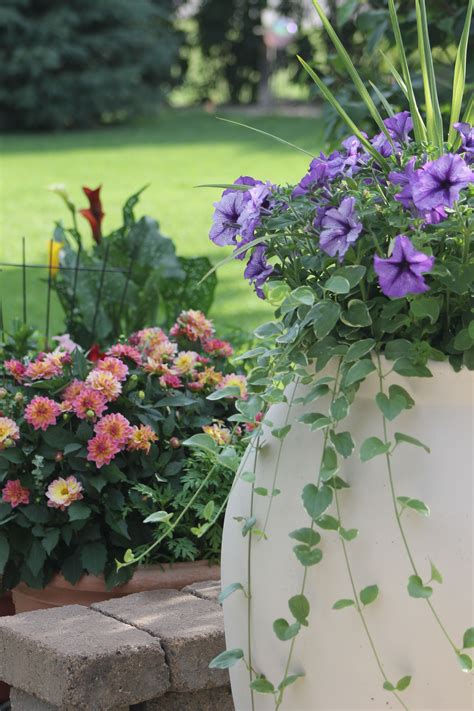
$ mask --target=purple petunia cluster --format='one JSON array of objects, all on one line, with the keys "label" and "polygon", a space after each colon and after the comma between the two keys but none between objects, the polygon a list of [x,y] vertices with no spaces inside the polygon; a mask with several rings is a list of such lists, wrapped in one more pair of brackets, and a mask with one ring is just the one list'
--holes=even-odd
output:
[{"label": "purple petunia cluster", "polygon": [[[414,123],[407,110],[385,119],[385,130],[371,138],[351,136],[343,141],[341,149],[326,155],[322,153],[311,161],[307,172],[291,192],[290,200],[315,206],[312,223],[307,233],[316,237],[319,250],[342,263],[348,253],[365,233],[354,196],[341,196],[341,180],[352,181],[361,171],[365,171],[358,179],[360,186],[376,184],[380,192],[397,201],[401,207],[422,229],[446,220],[460,198],[461,192],[474,182],[474,129],[469,123],[455,123],[454,128],[458,131],[457,152],[448,152],[433,159],[415,154],[410,136]],[[275,269],[268,260],[268,248],[262,222],[277,206],[284,214],[290,204],[281,199],[282,189],[244,175],[236,180],[233,187],[225,190],[220,201],[216,203],[210,239],[220,246],[234,246],[236,258],[242,259],[251,251],[244,275],[253,284],[259,298],[264,298],[263,286]],[[391,250],[387,258],[380,252],[374,256],[373,266],[382,292],[387,297],[398,298],[427,291],[428,287],[423,276],[434,268],[434,258],[417,250],[408,235],[400,234],[391,239]],[[380,164],[388,158],[393,170],[383,171]],[[259,236],[262,242],[254,242]]]}]

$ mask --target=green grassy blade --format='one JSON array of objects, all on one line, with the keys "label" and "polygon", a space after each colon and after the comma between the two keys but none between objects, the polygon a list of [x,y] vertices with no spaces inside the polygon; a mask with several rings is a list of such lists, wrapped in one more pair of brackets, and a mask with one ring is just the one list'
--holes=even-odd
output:
[{"label": "green grassy blade", "polygon": [[[413,88],[404,46],[397,15],[394,0],[389,0],[389,9],[392,27],[399,56],[405,88],[405,92],[408,100],[414,126],[414,131],[415,139],[419,144],[427,141],[427,131],[419,110]],[[400,82],[395,74],[394,75],[400,85]],[[386,59],[390,65],[390,60]],[[393,66],[392,74],[395,68]]]},{"label": "green grassy blade", "polygon": [[331,40],[339,56],[346,68],[355,86],[366,105],[372,117],[380,129],[394,146],[392,140],[383,122],[383,120],[373,100],[366,88],[349,55],[327,17],[318,0],[312,0],[325,29]]},{"label": "green grassy blade", "polygon": [[225,190],[227,189],[231,189],[239,191],[246,191],[249,189],[249,185],[244,185],[232,183],[233,184],[223,183],[216,183],[212,184],[199,184],[193,187],[198,188],[220,188]]},{"label": "green grassy blade", "polygon": [[453,126],[453,124],[459,121],[464,93],[465,87],[466,72],[467,50],[469,38],[473,6],[473,0],[469,0],[466,17],[462,33],[457,52],[454,71],[452,99],[448,139],[449,143],[453,143],[456,139],[457,133]]},{"label": "green grassy blade", "polygon": [[381,165],[387,170],[389,169],[388,161],[379,153],[365,137],[357,126],[345,111],[330,90],[312,68],[298,55],[296,56],[299,61],[318,87],[325,98],[333,107],[354,133],[359,139],[366,149],[377,161]]},{"label": "green grassy blade", "polygon": [[382,55],[388,66],[392,74],[404,95],[407,100],[409,100],[409,95],[407,86],[405,82],[402,77],[386,54],[381,50],[379,50],[380,54]]},{"label": "green grassy blade", "polygon": [[243,123],[221,117],[216,117],[218,120],[230,123],[247,129],[266,136],[271,138],[294,149],[299,151],[314,159],[314,155],[302,148],[288,141],[263,130],[259,129]]},{"label": "green grassy blade", "polygon": [[465,111],[463,115],[462,120],[463,122],[467,122],[473,124],[474,122],[474,92],[470,97]]},{"label": "green grassy blade", "polygon": [[428,138],[441,152],[443,145],[443,130],[442,117],[438,99],[431,48],[430,43],[428,29],[425,0],[415,0],[420,61],[424,88],[427,119]]},{"label": "green grassy blade", "polygon": [[393,109],[383,94],[378,88],[371,80],[370,82],[369,82],[385,109],[388,115],[388,116],[393,117],[394,113]]}]

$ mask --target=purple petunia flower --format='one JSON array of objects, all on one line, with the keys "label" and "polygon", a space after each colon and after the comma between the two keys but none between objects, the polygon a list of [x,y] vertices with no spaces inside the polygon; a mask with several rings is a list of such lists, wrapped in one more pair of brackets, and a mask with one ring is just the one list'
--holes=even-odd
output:
[{"label": "purple petunia flower", "polygon": [[[263,182],[250,176],[241,176],[234,181],[234,185],[245,185],[251,187],[261,184]],[[223,193],[223,195],[233,192],[236,192],[231,188],[227,188]]]},{"label": "purple petunia flower", "polygon": [[[377,151],[385,158],[391,156],[393,152],[393,147],[386,135],[382,131],[373,137],[370,142]],[[399,144],[395,141],[393,141],[396,149],[400,148]]]},{"label": "purple petunia flower", "polygon": [[412,189],[413,201],[416,207],[423,211],[441,207],[452,207],[460,195],[460,191],[474,181],[474,174],[461,156],[448,153],[433,161],[427,162],[416,174]]},{"label": "purple petunia flower", "polygon": [[[242,239],[239,243],[239,247],[253,239],[255,230],[260,223],[262,212],[269,208],[272,189],[274,186],[269,183],[266,184],[260,183],[249,189],[245,194],[245,201],[244,206],[238,220]],[[241,253],[237,258],[243,259],[246,253]]]},{"label": "purple petunia flower", "polygon": [[215,209],[213,217],[213,223],[209,235],[211,241],[220,246],[232,245],[236,243],[236,238],[240,231],[240,226],[238,222],[241,213],[244,207],[245,201],[243,192],[239,190],[234,191],[230,190],[227,194],[223,194],[222,199],[214,204]]},{"label": "purple petunia flower", "polygon": [[385,120],[384,123],[392,139],[401,143],[406,143],[410,140],[409,135],[410,132],[413,128],[413,122],[409,111],[402,111]]},{"label": "purple petunia flower", "polygon": [[255,248],[248,262],[244,273],[244,277],[254,284],[255,290],[259,298],[264,298],[262,287],[272,273],[274,268],[267,262],[265,254],[266,252],[266,247],[262,244],[258,244]]},{"label": "purple petunia flower", "polygon": [[426,292],[430,289],[425,282],[422,274],[431,270],[435,261],[433,256],[429,256],[416,250],[408,237],[404,235],[398,235],[395,239],[393,251],[389,258],[384,259],[375,254],[374,259],[374,268],[379,280],[381,290],[387,297],[400,298],[407,295]]},{"label": "purple petunia flower", "polygon": [[460,152],[463,152],[467,154],[466,157],[469,163],[474,160],[474,127],[470,124],[466,122],[459,122],[453,124],[454,128],[456,129],[459,134],[461,138],[461,145]]},{"label": "purple petunia flower", "polygon": [[363,227],[354,208],[355,204],[355,200],[352,196],[343,199],[338,208],[333,207],[326,210],[321,220],[321,230],[319,238],[319,244],[322,250],[331,256],[338,256],[340,262],[351,245],[357,240]]},{"label": "purple petunia flower", "polygon": [[395,196],[395,199],[401,203],[405,209],[410,209],[414,207],[412,189],[413,184],[415,180],[415,167],[416,157],[411,157],[402,172],[397,172],[393,171],[389,173],[388,178],[393,184],[402,186],[402,191]]}]

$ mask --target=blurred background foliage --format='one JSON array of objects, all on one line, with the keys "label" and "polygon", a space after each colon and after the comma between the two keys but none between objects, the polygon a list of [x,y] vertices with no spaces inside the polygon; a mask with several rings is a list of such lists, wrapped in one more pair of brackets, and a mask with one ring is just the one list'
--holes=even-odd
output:
[{"label": "blurred background foliage", "polygon": [[[371,132],[374,128],[318,21],[311,0],[67,0],[2,0],[0,7],[0,121],[2,148],[0,251],[9,262],[21,262],[21,235],[26,237],[28,262],[45,265],[51,228],[58,216],[57,198],[44,189],[51,183],[64,183],[77,192],[80,185],[103,185],[107,228],[121,218],[117,207],[137,186],[151,183],[143,198],[144,213],[158,219],[183,257],[208,257],[215,262],[223,255],[210,247],[207,234],[218,189],[194,190],[197,184],[230,182],[242,173],[277,182],[298,181],[307,169],[308,157],[258,134],[214,120],[216,112],[292,141],[314,155],[333,146],[347,130],[323,103],[294,56],[298,53],[318,69],[355,121]],[[326,10],[365,81],[372,81],[398,109],[406,106],[390,71],[390,61],[399,66],[388,17],[387,0],[326,0]],[[441,104],[447,117],[455,52],[467,5],[466,0],[431,0],[427,3]],[[251,287],[243,281],[240,264],[227,264],[221,271],[211,316],[222,325],[252,328],[268,314],[267,305],[254,297]],[[7,320],[22,313],[19,269],[9,268],[0,273],[0,310]],[[410,63],[416,75],[417,60],[414,0],[399,0],[399,17]],[[36,268],[28,283],[28,317],[38,324],[44,311],[46,271]],[[53,325],[62,323],[61,307],[55,297],[52,302]],[[473,89],[473,58],[470,52],[467,70],[468,89]],[[171,302],[178,292],[173,285],[164,297]],[[422,104],[421,77],[414,82]]]}]

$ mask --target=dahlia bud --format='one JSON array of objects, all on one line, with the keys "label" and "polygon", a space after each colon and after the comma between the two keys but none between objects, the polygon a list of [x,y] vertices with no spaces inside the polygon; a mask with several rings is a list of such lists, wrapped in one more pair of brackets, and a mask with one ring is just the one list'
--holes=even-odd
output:
[{"label": "dahlia bud", "polygon": [[70,418],[70,414],[67,412],[66,411],[63,415],[63,417],[64,421],[68,421]]},{"label": "dahlia bud", "polygon": [[64,457],[63,453],[59,451],[57,451],[55,455],[55,461],[59,463],[62,461],[63,461]]},{"label": "dahlia bud", "polygon": [[174,449],[178,449],[181,445],[181,441],[176,437],[172,437],[169,442],[170,446]]},{"label": "dahlia bud", "polygon": [[25,398],[22,392],[16,392],[14,396],[14,399],[15,403],[20,404],[21,404],[24,402]]},{"label": "dahlia bud", "polygon": [[144,400],[145,398],[145,392],[142,390],[141,390],[137,393],[140,400]]},{"label": "dahlia bud", "polygon": [[4,440],[4,444],[5,448],[8,448],[14,446],[14,442],[11,438],[7,438]]},{"label": "dahlia bud", "polygon": [[138,378],[137,374],[132,374],[129,379],[129,381],[134,382],[135,382],[139,379]]},{"label": "dahlia bud", "polygon": [[5,387],[0,387],[0,399],[4,399],[8,396],[8,392]]},{"label": "dahlia bud", "polygon": [[95,417],[95,413],[92,409],[88,409],[86,412],[86,417],[90,419],[94,418]]}]

